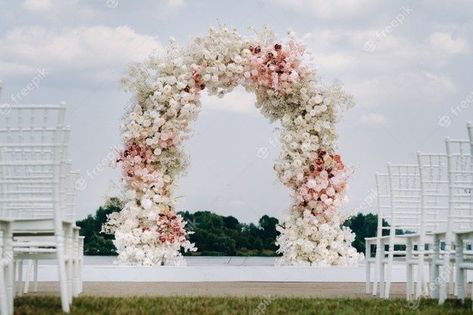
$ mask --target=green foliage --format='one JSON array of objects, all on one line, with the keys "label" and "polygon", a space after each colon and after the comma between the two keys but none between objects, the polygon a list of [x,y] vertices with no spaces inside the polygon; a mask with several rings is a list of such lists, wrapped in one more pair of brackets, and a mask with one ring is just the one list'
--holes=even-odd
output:
[{"label": "green foliage", "polygon": [[[199,211],[192,213],[186,211],[180,213],[188,223],[187,228],[192,233],[189,240],[195,244],[199,251],[190,255],[215,256],[275,256],[277,248],[275,243],[278,233],[275,227],[279,224],[278,219],[265,215],[261,217],[257,225],[241,223],[234,216],[223,216],[207,211]],[[113,243],[114,236],[101,233],[102,225],[106,222],[108,214],[122,210],[123,204],[116,198],[112,198],[96,211],[94,216],[90,215],[77,223],[81,230],[81,235],[85,236],[84,251],[86,255],[116,255],[116,249]],[[345,226],[349,227],[356,235],[353,245],[359,252],[365,252],[364,237],[372,237],[376,235],[377,225],[377,215],[360,213],[345,222]],[[384,236],[388,231],[384,230]],[[389,225],[384,221],[385,226]]]},{"label": "green foliage", "polygon": [[[471,314],[471,300],[469,299],[463,304],[456,300],[447,300],[445,304],[439,306],[437,300],[431,299],[422,299],[410,304],[401,298],[388,300],[361,298],[323,298],[277,297],[267,294],[262,289],[259,297],[210,297],[206,296],[192,297],[179,296],[157,297],[105,297],[83,296],[75,298],[71,308],[70,315],[107,314],[121,315],[136,314],[182,314],[209,315],[226,314],[230,315],[245,314],[341,314],[345,315],[352,314],[365,314],[369,315],[390,314],[440,314],[444,315],[455,314]],[[15,298],[15,314],[63,314],[59,297],[53,296],[27,296]]]},{"label": "green foliage", "polygon": [[[366,214],[358,213],[357,215],[350,218],[343,225],[350,228],[355,234],[355,239],[352,245],[356,248],[358,252],[362,252],[365,253],[365,237],[372,237],[376,236],[377,228],[378,216],[372,213]],[[383,226],[389,226],[387,222],[383,220]],[[387,235],[389,231],[384,230],[382,235]]]},{"label": "green foliage", "polygon": [[266,256],[272,256],[276,255],[276,247],[275,242],[277,234],[276,227],[278,220],[266,215],[261,218],[258,225],[241,223],[237,219],[232,216],[223,216],[207,211],[199,211],[192,213],[187,211],[180,213],[188,223],[187,227],[192,233],[189,238],[191,242],[195,243],[199,252],[191,254],[211,256],[215,255],[230,256],[247,256],[251,255]]},{"label": "green foliage", "polygon": [[120,211],[122,208],[122,204],[118,198],[111,198],[106,202],[104,206],[99,208],[94,216],[90,215],[85,219],[76,222],[77,226],[81,228],[80,233],[84,238],[84,255],[99,255],[103,256],[112,255],[116,255],[116,249],[113,243],[114,236],[102,233],[101,234],[102,226],[107,220],[107,215],[111,214],[111,213]]}]

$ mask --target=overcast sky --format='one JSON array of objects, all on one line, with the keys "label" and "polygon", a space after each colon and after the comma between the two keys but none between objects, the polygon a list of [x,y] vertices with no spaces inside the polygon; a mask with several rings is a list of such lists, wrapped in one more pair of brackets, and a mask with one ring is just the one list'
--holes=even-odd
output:
[{"label": "overcast sky", "polygon": [[[48,0],[0,1],[0,78],[4,83],[1,103],[56,103],[66,100],[68,108],[68,121],[73,131],[71,155],[75,168],[81,170],[85,185],[79,193],[79,218],[95,211],[118,180],[118,170],[108,169],[106,161],[114,147],[120,145],[118,128],[120,119],[130,96],[122,91],[119,82],[130,62],[142,60],[154,50],[163,48],[171,36],[185,46],[194,36],[205,35],[209,26],[223,24],[237,28],[241,33],[250,34],[249,28],[270,27],[282,38],[288,30],[294,30],[305,42],[317,62],[319,74],[329,82],[339,79],[355,97],[356,107],[349,111],[339,126],[340,139],[339,146],[345,161],[355,169],[350,185],[348,210],[367,207],[373,194],[375,170],[384,170],[386,162],[414,162],[416,151],[440,152],[444,150],[443,139],[449,135],[456,138],[466,138],[465,122],[473,119],[473,59],[473,1],[382,1],[354,0],[202,1],[175,0],[161,1],[102,0],[88,1]],[[185,144],[192,161],[187,173],[180,181],[178,210],[210,210],[227,215],[232,215],[246,222],[255,221],[265,213],[281,218],[289,204],[288,192],[278,181],[271,165],[278,154],[278,131],[254,107],[255,96],[238,89],[223,99],[204,96],[202,113],[194,126],[194,136]],[[31,82],[39,82],[39,87],[20,92]]]}]

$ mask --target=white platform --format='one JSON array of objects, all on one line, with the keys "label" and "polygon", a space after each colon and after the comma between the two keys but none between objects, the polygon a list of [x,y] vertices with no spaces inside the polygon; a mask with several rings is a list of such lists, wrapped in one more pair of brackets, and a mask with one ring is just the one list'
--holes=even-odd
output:
[{"label": "white platform", "polygon": [[[188,266],[158,266],[150,267],[113,265],[111,259],[90,258],[86,259],[83,271],[83,280],[87,282],[91,281],[96,282],[223,282],[227,281],[290,282],[365,282],[365,268],[364,264],[352,267],[274,267],[274,258],[257,258],[231,257],[197,258],[188,259]],[[57,266],[49,264],[39,264],[39,281],[57,281]],[[393,269],[393,282],[405,282],[405,266],[394,264]]]},{"label": "white platform", "polygon": [[[258,266],[195,266],[173,267],[164,266],[154,267],[119,266],[102,265],[84,266],[83,275],[83,281],[118,282],[214,282],[237,281],[280,282],[365,282],[365,273],[364,266],[354,267],[280,267]],[[39,267],[39,281],[57,281],[57,270],[55,266],[51,265],[44,265]],[[395,268],[393,276],[393,282],[405,282],[405,271],[400,268]]]}]

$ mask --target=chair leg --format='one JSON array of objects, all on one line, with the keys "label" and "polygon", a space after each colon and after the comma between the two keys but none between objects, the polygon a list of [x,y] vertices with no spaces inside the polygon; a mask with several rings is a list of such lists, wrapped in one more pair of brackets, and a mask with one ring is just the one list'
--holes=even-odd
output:
[{"label": "chair leg", "polygon": [[389,299],[390,295],[391,284],[392,278],[393,260],[392,254],[388,259],[388,262],[386,268],[386,276],[384,297],[385,299]]},{"label": "chair leg", "polygon": [[66,266],[67,278],[68,298],[69,304],[71,304],[73,299],[73,280],[72,282],[73,275],[73,271],[72,260],[69,256],[66,260]]},{"label": "chair leg", "polygon": [[384,262],[380,264],[379,273],[379,279],[380,277],[379,285],[379,296],[380,298],[384,298],[385,290],[386,286],[385,277],[386,265]]},{"label": "chair leg", "polygon": [[73,266],[74,276],[73,282],[74,290],[74,297],[75,297],[79,296],[80,292],[80,288],[79,269],[79,257],[74,257],[73,263],[74,262]]},{"label": "chair leg", "polygon": [[72,233],[73,233],[72,227],[71,226],[68,230],[66,241],[66,254],[67,258],[66,262],[67,272],[67,280],[68,286],[69,300],[69,304],[72,304],[74,292],[73,289],[73,277],[74,279],[73,270],[73,261],[74,257],[73,248],[73,237]]},{"label": "chair leg", "polygon": [[430,270],[430,266],[429,264],[425,264],[423,274],[423,280],[424,278],[423,285],[423,289],[422,291],[424,296],[430,296],[429,285],[430,287],[429,278]]},{"label": "chair leg", "polygon": [[31,274],[31,270],[33,266],[33,260],[28,260],[28,263],[26,267],[25,281],[24,284],[23,293],[26,294],[28,293],[29,289]]},{"label": "chair leg", "polygon": [[8,264],[7,264],[5,272],[6,274],[6,282],[7,296],[9,304],[9,313],[7,314],[13,314],[14,300],[14,263],[12,258]]},{"label": "chair leg", "polygon": [[406,272],[406,299],[411,301],[413,289],[413,265],[408,262],[407,261]]},{"label": "chair leg", "polygon": [[376,263],[374,263],[374,268],[373,275],[374,273],[374,278],[371,290],[371,294],[374,296],[378,295],[377,294],[378,289],[379,285],[379,275],[378,268]]},{"label": "chair leg", "polygon": [[23,294],[23,260],[19,260],[17,263],[18,272],[17,289],[17,294],[18,296],[22,296]]},{"label": "chair leg", "polygon": [[83,291],[83,262],[84,256],[83,254],[84,250],[83,246],[84,238],[80,236],[79,239],[79,243],[78,260],[79,258],[78,266],[79,270],[78,268],[79,289],[79,293],[82,293]]},{"label": "chair leg", "polygon": [[442,274],[440,278],[440,286],[439,291],[440,289],[439,296],[439,304],[444,304],[448,297],[449,282],[450,270],[450,265],[448,262],[444,262],[443,267],[442,265],[441,272]]},{"label": "chair leg", "polygon": [[82,253],[79,262],[79,292],[82,293],[83,291],[83,259]]},{"label": "chair leg", "polygon": [[8,302],[7,286],[5,274],[5,266],[1,265],[0,268],[0,314],[4,314],[6,315],[10,312],[8,312],[9,300]]},{"label": "chair leg", "polygon": [[417,284],[415,294],[416,298],[420,298],[423,294],[424,290],[425,278],[425,266],[424,255],[422,251],[419,254],[419,262],[417,268]]},{"label": "chair leg", "polygon": [[57,236],[57,250],[58,272],[58,276],[60,285],[60,289],[62,309],[65,313],[69,313],[70,309],[69,302],[69,298],[67,281],[66,264],[64,252],[64,238],[60,236]]},{"label": "chair leg", "polygon": [[436,299],[440,298],[439,297],[439,266],[438,264],[440,256],[439,257],[440,246],[438,238],[434,237],[433,244],[433,252],[430,271],[430,282],[431,294],[431,298]]},{"label": "chair leg", "polygon": [[5,270],[6,275],[5,276],[6,287],[6,291],[8,302],[8,314],[13,315],[14,301],[14,283],[15,279],[14,274],[15,271],[14,266],[14,259],[12,242],[12,238],[11,227],[7,227],[6,231],[4,231],[4,249],[7,254],[8,261]]},{"label": "chair leg", "polygon": [[439,278],[439,266],[436,264],[438,263],[434,263],[432,264],[430,281],[431,285],[431,297],[434,299],[438,299],[439,295],[439,282],[438,284]]},{"label": "chair leg", "polygon": [[463,270],[457,267],[456,274],[456,279],[457,295],[458,299],[459,299],[463,302],[465,298],[465,289],[466,289],[464,276],[465,274]]},{"label": "chair leg", "polygon": [[450,270],[448,286],[449,284],[449,293],[455,296],[457,296],[457,289],[455,285],[455,280],[454,282],[455,277],[454,268],[452,268]]},{"label": "chair leg", "polygon": [[39,264],[38,260],[35,260],[34,263],[34,283],[33,290],[34,292],[38,292],[38,262]]}]

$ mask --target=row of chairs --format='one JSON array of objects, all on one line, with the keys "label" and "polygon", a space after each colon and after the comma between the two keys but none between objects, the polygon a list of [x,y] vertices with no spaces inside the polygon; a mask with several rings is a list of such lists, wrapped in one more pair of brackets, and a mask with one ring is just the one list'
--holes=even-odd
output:
[{"label": "row of chairs", "polygon": [[[1,314],[13,314],[13,297],[28,292],[32,265],[33,266],[34,290],[37,290],[38,260],[55,260],[58,268],[58,275],[62,308],[64,312],[69,312],[73,297],[78,295],[82,290],[81,274],[83,258],[83,239],[79,234],[79,229],[75,224],[75,204],[77,172],[73,172],[69,156],[69,147],[70,129],[64,125],[66,110],[65,104],[40,106],[34,105],[3,105],[4,110],[0,116],[0,247],[1,251],[0,292]],[[24,267],[24,262],[28,262],[28,268]]]},{"label": "row of chairs", "polygon": [[[441,304],[446,300],[449,292],[463,300],[465,296],[466,278],[466,271],[473,268],[473,124],[467,123],[469,140],[445,139],[446,153],[417,153],[417,164],[388,164],[386,173],[376,173],[378,227],[376,237],[366,238],[366,292],[384,298],[390,298],[393,267],[395,263],[406,267],[406,296],[409,300],[426,296],[438,299]],[[374,266],[374,279],[371,278]]]}]

